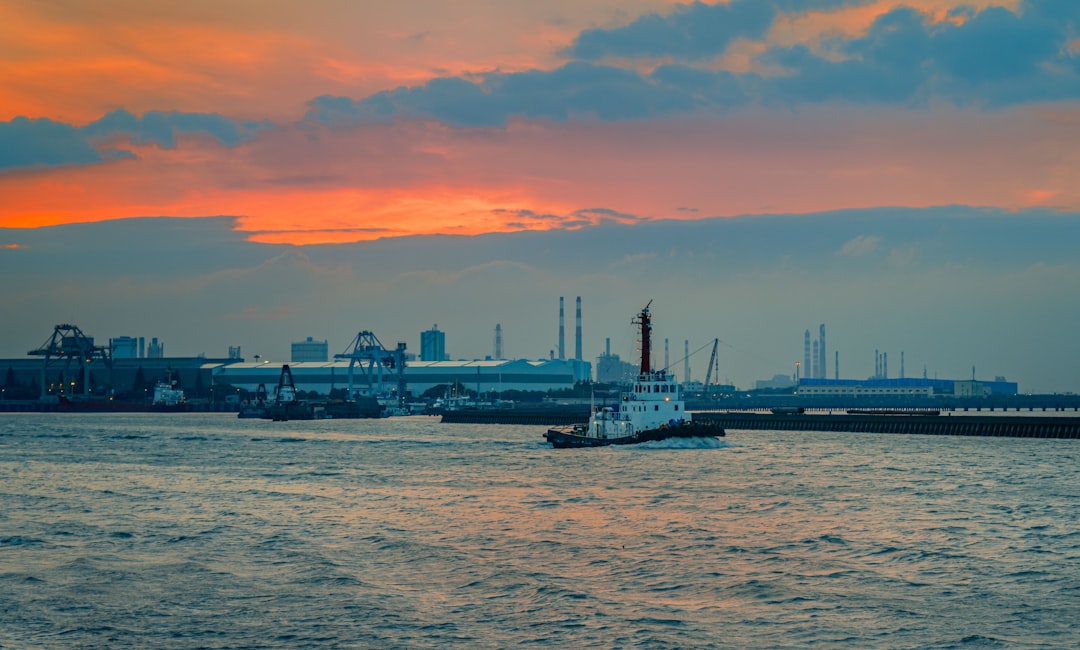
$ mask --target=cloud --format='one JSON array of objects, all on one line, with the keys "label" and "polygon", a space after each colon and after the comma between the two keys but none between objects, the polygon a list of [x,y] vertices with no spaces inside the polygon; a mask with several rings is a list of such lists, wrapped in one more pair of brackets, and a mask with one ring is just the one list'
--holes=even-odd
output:
[{"label": "cloud", "polygon": [[724,54],[736,39],[762,40],[780,12],[798,13],[869,4],[872,0],[733,0],[726,3],[707,4],[696,1],[689,4],[679,4],[668,14],[649,13],[622,27],[589,29],[581,32],[563,54],[571,58],[594,61],[609,57],[636,59],[670,59],[694,62],[712,58]]},{"label": "cloud", "polygon": [[[720,95],[731,78],[725,73],[707,76],[716,78],[705,83],[699,81],[693,89],[681,88],[686,75],[679,76],[678,69],[666,68],[650,77],[629,69],[575,61],[554,70],[490,74],[479,83],[460,78],[437,78],[422,86],[385,91],[358,101],[345,97],[322,96],[309,102],[305,121],[339,126],[360,123],[386,123],[397,117],[433,119],[455,127],[504,127],[512,117],[558,121],[580,118],[616,121],[662,116],[691,111],[700,103],[694,94],[712,87],[709,97]],[[728,91],[737,96],[738,91]]]},{"label": "cloud", "polygon": [[734,0],[726,4],[707,5],[700,2],[677,6],[672,12],[666,15],[651,13],[641,17],[624,27],[612,29],[590,29],[582,32],[565,52],[567,56],[583,60],[593,61],[607,57],[643,58],[672,58],[683,61],[697,61],[722,54],[736,38],[760,39],[771,25],[777,13],[774,5],[758,0]]},{"label": "cloud", "polygon": [[[678,5],[667,14],[650,13],[621,28],[583,30],[564,54],[574,59],[555,69],[432,79],[424,85],[387,90],[358,100],[337,96],[322,96],[309,101],[305,122],[326,124],[387,123],[398,117],[432,119],[454,127],[503,127],[513,118],[565,121],[575,119],[610,121],[640,120],[701,112],[720,113],[751,103],[789,105],[835,101],[920,106],[939,98],[958,105],[997,107],[1020,103],[1080,98],[1080,58],[1070,45],[1080,27],[1080,4],[1057,0],[1027,0],[1016,12],[1000,7],[955,10],[947,21],[905,6],[880,14],[865,34],[852,38],[832,37],[819,46],[803,43],[763,48],[755,62],[782,71],[768,75],[715,69],[707,61],[724,53],[736,38],[755,40],[765,44],[777,14],[868,3],[859,0],[809,3],[735,0],[729,3]],[[631,65],[601,64],[599,60],[631,59]],[[633,64],[635,60],[661,62],[651,69]]]},{"label": "cloud", "polygon": [[874,235],[861,235],[845,242],[836,254],[848,256],[865,256],[871,254],[876,251],[882,237]]},{"label": "cloud", "polygon": [[238,122],[216,114],[148,111],[140,117],[119,108],[86,126],[79,127],[45,118],[33,119],[17,117],[7,122],[0,122],[0,170],[6,169],[69,165],[89,165],[113,160],[134,158],[135,154],[127,150],[105,145],[121,138],[136,144],[153,144],[166,149],[176,149],[176,135],[181,134],[206,134],[229,148],[254,137],[256,131],[271,127],[269,122]]},{"label": "cloud", "polygon": [[148,111],[139,117],[123,109],[117,109],[80,129],[86,136],[97,137],[124,136],[139,144],[152,143],[164,148],[176,148],[176,134],[207,134],[225,146],[232,147],[253,137],[258,129],[271,127],[270,122],[238,122],[213,113],[192,113],[173,111]]},{"label": "cloud", "polygon": [[46,119],[29,119],[25,117],[18,117],[8,122],[0,122],[0,170],[25,167],[92,164],[102,162],[110,154],[103,152],[92,146],[78,129],[70,125]]},{"label": "cloud", "polygon": [[805,45],[772,48],[760,55],[763,62],[783,67],[789,72],[762,81],[767,99],[787,104],[833,100],[923,105],[938,97],[958,105],[974,104],[991,107],[1080,97],[1080,68],[1068,45],[1080,25],[1080,4],[1060,4],[1053,0],[1030,0],[1021,6],[1019,13],[993,6],[977,12],[969,7],[952,14],[963,20],[932,22],[930,16],[903,6],[879,16],[864,36],[846,41],[833,41],[831,51],[815,52]]}]

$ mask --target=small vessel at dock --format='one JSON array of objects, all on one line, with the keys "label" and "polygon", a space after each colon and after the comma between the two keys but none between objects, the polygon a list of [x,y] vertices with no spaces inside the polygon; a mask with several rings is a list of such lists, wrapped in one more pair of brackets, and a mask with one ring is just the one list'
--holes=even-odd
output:
[{"label": "small vessel at dock", "polygon": [[633,322],[640,327],[641,349],[640,372],[629,390],[622,393],[618,403],[593,408],[588,422],[565,427],[550,428],[543,436],[556,448],[572,448],[635,444],[674,438],[719,437],[725,436],[725,430],[718,424],[706,421],[696,422],[686,410],[676,378],[665,369],[652,371],[650,350],[652,324],[649,309],[650,301]]}]

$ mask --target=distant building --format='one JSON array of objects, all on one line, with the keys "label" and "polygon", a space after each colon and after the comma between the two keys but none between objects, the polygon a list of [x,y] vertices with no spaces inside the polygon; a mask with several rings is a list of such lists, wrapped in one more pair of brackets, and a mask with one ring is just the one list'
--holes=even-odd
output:
[{"label": "distant building", "polygon": [[795,383],[790,376],[783,374],[775,374],[771,380],[756,380],[755,388],[759,390],[764,389],[785,389],[793,387]]},{"label": "distant building", "polygon": [[800,380],[798,386],[798,395],[807,397],[820,396],[912,397],[932,397],[939,396],[972,397],[995,395],[1018,395],[1018,386],[1017,382],[998,381],[944,380],[920,378],[888,379],[868,379],[864,380],[846,379],[835,380],[810,378]]},{"label": "distant building", "polygon": [[431,330],[421,332],[421,350],[420,357],[421,361],[443,361],[448,359],[445,350],[445,333],[439,330],[436,323]]},{"label": "distant building", "polygon": [[632,383],[638,372],[639,368],[633,364],[621,360],[619,355],[611,353],[610,338],[606,338],[605,352],[598,357],[596,369],[596,379],[597,383],[614,384],[627,384]]},{"label": "distant building", "polygon": [[139,339],[134,337],[124,336],[109,339],[110,354],[113,359],[118,359],[123,358],[127,359],[134,358],[139,358]]},{"label": "distant building", "polygon": [[328,343],[326,340],[320,341],[315,341],[310,335],[305,341],[299,342],[295,342],[291,344],[291,362],[325,362],[329,360],[328,349]]},{"label": "distant building", "polygon": [[147,349],[146,358],[159,359],[165,357],[164,348],[164,343],[159,341],[156,337],[153,337]]},{"label": "distant building", "polygon": [[[572,388],[578,380],[575,360],[505,360],[417,362],[404,366],[408,392],[418,396],[432,387],[459,383],[469,390],[481,393],[517,390],[542,392]],[[298,389],[326,395],[333,389],[344,389],[348,386],[349,363],[344,361],[332,361],[327,363],[306,363],[290,364],[291,373]],[[270,386],[278,381],[281,371],[281,364],[251,363],[232,363],[215,367],[213,382],[253,391],[260,383]],[[354,370],[354,390],[358,385],[362,391],[368,388],[373,378],[363,371]],[[393,384],[394,377],[384,374],[384,380]]]},{"label": "distant building", "polygon": [[597,378],[597,382],[607,384],[626,384],[631,383],[636,376],[639,368],[633,364],[624,361],[616,354],[609,353],[600,355],[597,359],[596,372]]}]

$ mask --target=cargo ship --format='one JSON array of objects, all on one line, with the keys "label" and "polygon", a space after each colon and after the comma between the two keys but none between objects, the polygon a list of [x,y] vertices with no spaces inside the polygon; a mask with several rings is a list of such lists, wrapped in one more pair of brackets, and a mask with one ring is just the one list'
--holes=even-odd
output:
[{"label": "cargo ship", "polygon": [[192,410],[183,390],[176,387],[175,383],[162,381],[156,384],[152,401],[144,401],[117,399],[111,396],[104,398],[92,398],[74,395],[58,395],[58,410],[62,412],[183,412]]}]

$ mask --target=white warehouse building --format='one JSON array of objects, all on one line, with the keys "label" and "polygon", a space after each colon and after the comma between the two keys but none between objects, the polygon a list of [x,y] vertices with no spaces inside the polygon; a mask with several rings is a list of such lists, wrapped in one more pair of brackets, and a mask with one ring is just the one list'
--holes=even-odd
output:
[{"label": "white warehouse building", "polygon": [[[500,392],[509,390],[538,391],[559,390],[573,387],[577,376],[591,377],[591,364],[574,360],[517,360],[434,361],[414,361],[407,364],[405,370],[406,389],[416,396],[435,386],[459,382],[468,389],[482,393],[491,391]],[[349,361],[305,362],[288,364],[297,389],[327,395],[334,389],[347,389],[349,384]],[[270,362],[245,362],[219,365],[212,372],[214,384],[224,384],[254,392],[261,383],[272,393],[281,376],[282,364]],[[378,383],[378,368],[371,368],[358,361],[353,367],[353,385],[364,394],[369,393],[369,385]],[[394,371],[383,368],[382,381],[387,389],[394,388],[397,379]]]}]

